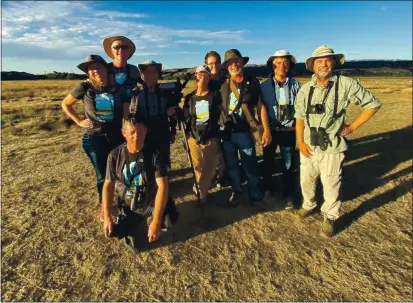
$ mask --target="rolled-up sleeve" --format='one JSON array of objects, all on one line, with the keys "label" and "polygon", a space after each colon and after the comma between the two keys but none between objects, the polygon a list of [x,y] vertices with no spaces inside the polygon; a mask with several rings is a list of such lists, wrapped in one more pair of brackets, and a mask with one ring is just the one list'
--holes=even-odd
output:
[{"label": "rolled-up sleeve", "polygon": [[356,81],[352,79],[351,80],[349,85],[348,94],[348,98],[349,102],[360,106],[363,110],[377,108],[382,106],[382,102],[374,96],[371,92],[366,89]]},{"label": "rolled-up sleeve", "polygon": [[295,113],[294,117],[297,119],[305,120],[305,94],[303,90],[299,90],[299,91],[296,97],[296,100],[294,105]]}]

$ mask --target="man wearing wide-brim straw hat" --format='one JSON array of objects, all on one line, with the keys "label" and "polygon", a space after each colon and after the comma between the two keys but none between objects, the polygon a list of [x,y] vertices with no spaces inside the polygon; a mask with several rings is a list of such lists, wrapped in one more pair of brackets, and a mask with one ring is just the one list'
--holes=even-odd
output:
[{"label": "man wearing wide-brim straw hat", "polygon": [[122,36],[112,36],[104,39],[103,42],[103,48],[106,53],[113,61],[108,64],[109,69],[113,71],[115,75],[115,79],[118,85],[124,86],[129,99],[130,99],[133,88],[136,87],[137,83],[141,83],[142,81],[140,77],[139,72],[136,66],[132,65],[127,62],[133,55],[136,49],[135,45],[129,38]]},{"label": "man wearing wide-brim straw hat", "polygon": [[272,177],[276,164],[275,158],[277,149],[279,145],[282,160],[283,184],[283,196],[286,209],[293,209],[293,195],[295,191],[295,147],[296,143],[295,134],[294,103],[301,84],[297,81],[288,75],[296,63],[295,57],[286,50],[279,50],[267,59],[267,66],[271,73],[271,77],[261,83],[261,98],[267,110],[270,123],[272,140],[271,144],[263,149],[263,156],[264,160],[263,171],[263,187],[267,195],[273,196],[279,187],[274,185]]},{"label": "man wearing wide-brim straw hat", "polygon": [[[266,108],[262,104],[259,97],[260,93],[260,85],[257,78],[250,76],[244,76],[243,68],[249,60],[249,57],[243,57],[237,49],[230,49],[225,54],[224,61],[222,65],[230,75],[230,78],[222,84],[221,89],[223,113],[221,121],[221,124],[225,126],[222,145],[228,176],[231,183],[232,190],[232,194],[229,200],[229,207],[237,206],[243,199],[243,189],[242,189],[238,163],[238,152],[241,156],[241,163],[246,174],[249,188],[249,201],[262,206],[261,202],[266,202],[260,187],[260,177],[255,145],[264,147],[270,144],[271,140],[271,134],[268,122],[268,116]],[[262,122],[263,130],[262,138],[258,138],[261,130],[254,119],[256,108],[260,116]],[[259,131],[252,134],[250,129]]]},{"label": "man wearing wide-brim straw hat", "polygon": [[[301,88],[297,96],[295,107],[296,129],[297,144],[300,151],[300,181],[303,198],[302,207],[297,213],[300,218],[306,218],[312,214],[317,204],[315,199],[316,183],[320,176],[324,192],[324,202],[321,208],[324,219],[321,230],[321,236],[330,237],[335,234],[335,221],[339,217],[341,206],[341,187],[344,153],[347,149],[346,136],[354,132],[377,112],[382,103],[355,80],[351,78],[334,74],[334,68],[344,64],[344,55],[336,53],[331,47],[324,45],[317,48],[306,61],[307,69],[314,72],[312,79]],[[350,103],[359,105],[363,112],[350,124],[346,124],[346,109]]]}]

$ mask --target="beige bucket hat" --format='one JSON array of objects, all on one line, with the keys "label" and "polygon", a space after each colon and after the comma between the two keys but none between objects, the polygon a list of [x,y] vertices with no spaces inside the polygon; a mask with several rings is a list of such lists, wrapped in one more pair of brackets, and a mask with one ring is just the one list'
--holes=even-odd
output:
[{"label": "beige bucket hat", "polygon": [[121,40],[123,44],[128,46],[127,50],[128,54],[128,59],[130,59],[134,53],[136,49],[136,47],[134,43],[128,38],[123,36],[111,36],[113,37],[108,37],[103,40],[103,44],[104,50],[108,56],[112,59],[114,59],[114,56],[112,52],[112,45],[114,41]]},{"label": "beige bucket hat", "polygon": [[160,63],[158,63],[152,60],[147,60],[142,63],[143,64],[138,64],[138,68],[141,74],[146,70],[146,68],[152,65],[155,66],[161,76],[162,68],[162,64]]},{"label": "beige bucket hat", "polygon": [[344,64],[345,60],[345,56],[344,55],[339,53],[335,53],[333,49],[330,47],[326,45],[322,45],[317,48],[313,53],[311,57],[309,57],[306,61],[306,69],[310,71],[313,71],[313,65],[316,58],[329,56],[334,57],[334,58],[336,62],[336,66],[340,66]]},{"label": "beige bucket hat", "polygon": [[290,63],[290,68],[293,68],[296,63],[296,58],[287,51],[285,50],[277,50],[273,55],[268,58],[267,63],[267,68],[271,70],[272,70],[272,66],[273,62],[276,57],[287,57],[290,59],[291,65]]}]

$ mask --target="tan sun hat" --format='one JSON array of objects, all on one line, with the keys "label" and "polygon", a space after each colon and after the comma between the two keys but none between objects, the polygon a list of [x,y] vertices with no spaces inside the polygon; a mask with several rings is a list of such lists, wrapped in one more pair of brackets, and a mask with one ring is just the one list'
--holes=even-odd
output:
[{"label": "tan sun hat", "polygon": [[88,74],[88,66],[91,64],[95,63],[99,63],[105,66],[106,68],[107,64],[107,63],[101,56],[92,54],[92,55],[87,56],[84,61],[77,66],[79,69],[87,74]]},{"label": "tan sun hat", "polygon": [[128,46],[127,50],[128,54],[128,59],[130,59],[134,53],[136,49],[135,45],[129,38],[122,36],[111,36],[113,37],[108,37],[103,40],[103,46],[106,53],[111,59],[114,59],[114,56],[112,52],[112,46],[113,42],[120,40],[121,40],[123,44]]},{"label": "tan sun hat", "polygon": [[272,68],[273,62],[276,57],[287,57],[290,59],[291,65],[290,63],[290,68],[293,68],[296,63],[296,58],[287,51],[285,50],[278,50],[272,56],[271,55],[267,61],[267,68],[271,70],[272,70]]},{"label": "tan sun hat", "polygon": [[336,66],[340,66],[344,64],[345,60],[345,56],[344,55],[339,53],[335,53],[333,49],[330,47],[326,45],[322,45],[317,48],[313,53],[311,57],[309,57],[306,61],[306,69],[310,71],[313,71],[313,65],[316,58],[329,56],[334,57],[334,58],[336,62]]}]

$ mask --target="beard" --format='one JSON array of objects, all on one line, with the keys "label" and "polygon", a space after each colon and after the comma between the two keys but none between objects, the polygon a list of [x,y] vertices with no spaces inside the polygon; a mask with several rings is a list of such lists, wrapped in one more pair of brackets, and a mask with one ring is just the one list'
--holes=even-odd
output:
[{"label": "beard", "polygon": [[231,77],[232,76],[238,76],[242,74],[243,68],[241,67],[239,68],[230,68],[228,71]]},{"label": "beard", "polygon": [[319,68],[319,69],[315,71],[315,73],[316,77],[320,80],[324,80],[328,79],[332,76],[333,72],[333,70],[328,68]]}]

